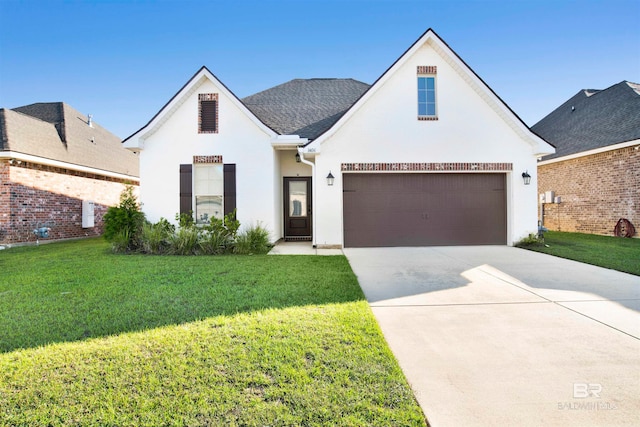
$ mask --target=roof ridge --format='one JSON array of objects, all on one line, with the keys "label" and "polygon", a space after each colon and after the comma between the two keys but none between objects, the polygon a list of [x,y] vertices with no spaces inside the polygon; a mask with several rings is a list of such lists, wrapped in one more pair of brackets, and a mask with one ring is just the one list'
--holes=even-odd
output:
[{"label": "roof ridge", "polygon": [[362,94],[370,85],[351,78],[299,78],[290,80],[241,99],[242,103],[259,118],[281,134],[295,134],[308,139],[313,139],[335,123],[338,119]]},{"label": "roof ridge", "polygon": [[344,80],[359,81],[352,78],[336,77],[314,77],[310,78],[306,78],[306,79],[302,78],[294,79],[290,81],[299,80],[307,81],[312,80]]},{"label": "roof ridge", "polygon": [[624,80],[614,84],[604,89],[582,89],[581,93],[582,91],[588,97],[602,93],[614,88],[615,87],[621,87],[625,85],[629,87],[633,90],[637,92],[640,90],[640,84]]},{"label": "roof ridge", "polygon": [[[13,108],[5,108],[3,107],[2,109],[7,111],[11,111],[13,113],[21,115],[27,117],[31,119],[36,120],[52,125],[56,124],[55,123],[45,120],[27,113],[20,111],[18,111]],[[17,108],[21,108],[25,106],[21,106],[19,107],[14,107]],[[30,104],[28,105],[32,105],[34,104]]]}]

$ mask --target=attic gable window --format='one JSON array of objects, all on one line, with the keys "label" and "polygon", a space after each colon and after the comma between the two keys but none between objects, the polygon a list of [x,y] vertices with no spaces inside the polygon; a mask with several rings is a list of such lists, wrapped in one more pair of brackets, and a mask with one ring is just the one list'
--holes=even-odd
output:
[{"label": "attic gable window", "polygon": [[198,133],[218,133],[218,94],[215,93],[198,94]]},{"label": "attic gable window", "polygon": [[418,103],[418,120],[438,120],[437,111],[436,88],[436,82],[437,66],[417,66],[417,81]]}]

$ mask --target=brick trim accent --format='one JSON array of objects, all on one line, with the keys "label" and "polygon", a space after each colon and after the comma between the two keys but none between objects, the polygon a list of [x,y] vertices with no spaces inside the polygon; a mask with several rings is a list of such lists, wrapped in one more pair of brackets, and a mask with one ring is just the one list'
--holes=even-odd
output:
[{"label": "brick trim accent", "polygon": [[417,74],[437,74],[437,66],[417,66]]},{"label": "brick trim accent", "polygon": [[438,119],[438,117],[436,116],[417,116],[419,121],[437,121]]},{"label": "brick trim accent", "polygon": [[[204,134],[211,133],[217,134],[219,129],[219,110],[218,93],[202,93],[198,95],[198,133]],[[215,130],[213,131],[202,130],[202,101],[216,101],[215,110]]]},{"label": "brick trim accent", "polygon": [[341,172],[354,172],[377,171],[386,172],[419,171],[436,172],[459,171],[469,171],[473,172],[486,171],[513,171],[513,163],[448,163],[341,163]]},{"label": "brick trim accent", "polygon": [[218,93],[202,93],[198,95],[199,102],[200,101],[218,101]]},{"label": "brick trim accent", "polygon": [[193,164],[206,164],[219,163],[223,163],[223,156],[221,155],[194,155],[193,158]]}]

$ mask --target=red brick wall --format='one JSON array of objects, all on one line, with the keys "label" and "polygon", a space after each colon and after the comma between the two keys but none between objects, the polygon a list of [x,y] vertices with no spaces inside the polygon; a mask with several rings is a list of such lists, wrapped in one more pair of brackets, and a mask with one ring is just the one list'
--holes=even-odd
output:
[{"label": "red brick wall", "polygon": [[10,212],[10,193],[9,170],[9,164],[7,160],[0,160],[0,242],[3,242],[4,236],[9,228]]},{"label": "red brick wall", "polygon": [[[96,175],[24,162],[18,165],[10,165],[4,160],[0,165],[0,244],[9,244],[37,241],[32,229],[40,225],[51,227],[49,240],[94,236],[101,235],[103,228],[103,217],[108,207],[119,204],[119,197],[125,186],[124,181]],[[82,228],[82,200],[90,200],[94,202],[94,228]]]},{"label": "red brick wall", "polygon": [[540,194],[552,189],[562,199],[560,204],[544,204],[544,225],[551,230],[604,235],[613,235],[613,230],[619,218],[627,218],[637,229],[635,237],[639,237],[640,227],[640,151],[631,146],[602,153],[549,164],[538,167],[538,189]]}]

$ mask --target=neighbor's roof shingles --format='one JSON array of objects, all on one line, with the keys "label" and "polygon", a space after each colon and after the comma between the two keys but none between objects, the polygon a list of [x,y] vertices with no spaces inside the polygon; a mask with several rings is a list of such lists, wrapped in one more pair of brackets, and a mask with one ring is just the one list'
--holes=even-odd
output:
[{"label": "neighbor's roof shingles", "polygon": [[531,129],[540,136],[556,146],[556,154],[545,156],[544,160],[560,157],[633,140],[640,139],[640,93],[638,84],[624,81],[603,90],[588,89],[582,90],[544,118],[534,125]]},{"label": "neighbor's roof shingles", "polygon": [[246,107],[265,124],[280,134],[294,134],[304,138],[314,139],[328,129],[369,89],[369,85],[353,79],[320,78],[312,79],[296,79],[247,97],[241,100]]},{"label": "neighbor's roof shingles", "polygon": [[3,151],[11,151],[96,169],[139,177],[139,164],[137,155],[123,148],[120,139],[93,121],[93,127],[88,126],[88,118],[65,103],[56,102],[54,103],[38,103],[12,109],[0,109],[3,145]]}]

